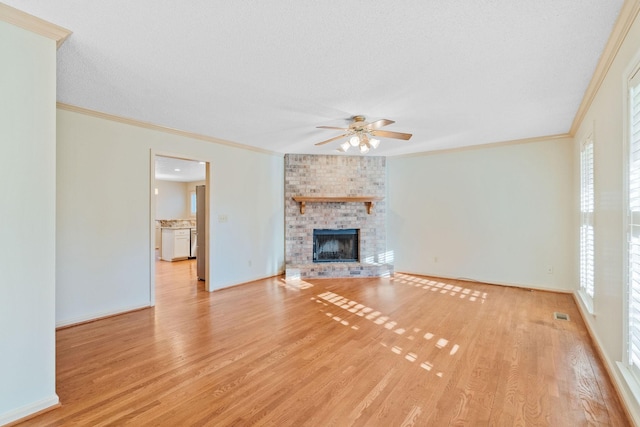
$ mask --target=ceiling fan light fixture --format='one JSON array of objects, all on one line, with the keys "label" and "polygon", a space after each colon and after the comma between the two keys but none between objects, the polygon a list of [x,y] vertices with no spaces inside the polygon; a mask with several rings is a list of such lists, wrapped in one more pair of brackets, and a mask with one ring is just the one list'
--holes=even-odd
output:
[{"label": "ceiling fan light fixture", "polygon": [[412,137],[412,134],[383,130],[379,129],[396,122],[392,120],[382,119],[367,123],[364,116],[357,115],[351,117],[352,122],[347,128],[332,126],[317,126],[317,128],[337,130],[343,131],[345,133],[315,144],[317,146],[326,144],[346,137],[347,140],[341,143],[337,151],[342,152],[346,152],[350,147],[359,148],[360,154],[366,154],[372,149],[377,149],[382,141],[373,137],[381,137],[405,140],[406,141]]}]

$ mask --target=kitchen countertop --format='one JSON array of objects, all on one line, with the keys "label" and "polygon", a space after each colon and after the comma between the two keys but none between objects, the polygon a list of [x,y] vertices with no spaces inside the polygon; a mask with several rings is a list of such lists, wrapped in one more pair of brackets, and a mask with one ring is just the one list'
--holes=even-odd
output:
[{"label": "kitchen countertop", "polygon": [[196,223],[195,219],[174,219],[170,220],[156,219],[156,226],[161,228],[174,229],[196,228]]},{"label": "kitchen countertop", "polygon": [[162,229],[174,229],[172,230],[181,229],[196,229],[196,227],[177,226],[171,226],[173,227],[159,227]]}]

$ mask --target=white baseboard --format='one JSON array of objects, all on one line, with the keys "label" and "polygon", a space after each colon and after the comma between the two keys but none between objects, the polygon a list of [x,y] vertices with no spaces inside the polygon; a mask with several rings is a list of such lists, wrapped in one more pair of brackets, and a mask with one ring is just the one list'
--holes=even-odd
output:
[{"label": "white baseboard", "polygon": [[94,313],[88,315],[70,319],[64,320],[56,320],[56,328],[59,328],[71,326],[89,322],[130,312],[151,307],[151,303],[146,303],[148,304],[137,306],[132,306],[124,308],[117,310]]},{"label": "white baseboard", "polygon": [[236,282],[229,284],[217,285],[217,287],[210,289],[207,288],[209,292],[214,292],[234,287],[248,284],[256,281],[263,280],[280,276],[284,275],[284,271],[280,271],[274,274],[265,276],[257,276],[254,278],[248,278],[247,280],[238,283]]},{"label": "white baseboard", "polygon": [[396,274],[404,274],[420,276],[424,276],[438,278],[482,283],[492,285],[520,288],[561,293],[573,294],[574,291],[570,289],[555,288],[535,285],[501,282],[489,280],[461,277],[455,277],[439,274],[419,273],[395,270]]},{"label": "white baseboard", "polygon": [[55,394],[49,397],[12,410],[3,414],[0,414],[0,426],[2,426],[31,416],[37,413],[46,411],[47,410],[59,406],[59,397]]}]

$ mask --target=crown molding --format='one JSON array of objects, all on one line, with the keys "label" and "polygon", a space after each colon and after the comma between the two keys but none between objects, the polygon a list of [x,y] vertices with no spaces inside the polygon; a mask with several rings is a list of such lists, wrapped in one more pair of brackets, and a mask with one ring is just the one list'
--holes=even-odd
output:
[{"label": "crown molding", "polygon": [[228,146],[269,155],[283,156],[283,154],[256,147],[233,142],[217,138],[199,134],[163,126],[124,117],[101,112],[68,104],[57,102],[57,108],[63,110],[74,112],[115,122],[176,135],[199,140]]},{"label": "crown molding", "polygon": [[622,44],[626,38],[630,28],[640,12],[640,0],[625,0],[610,36],[603,52],[597,65],[594,73],[572,123],[569,134],[575,135],[592,103],[608,72]]},{"label": "crown molding", "polygon": [[407,154],[392,156],[387,156],[390,158],[402,158],[419,157],[433,155],[437,155],[456,152],[475,150],[479,149],[492,148],[538,142],[560,140],[574,137],[570,134],[566,133],[564,134],[558,134],[546,136],[527,138],[515,140],[511,140],[489,143],[466,146],[447,149],[443,149]]},{"label": "crown molding", "polygon": [[0,3],[0,20],[56,41],[57,48],[59,48],[72,33],[70,30],[64,28],[14,8],[3,3]]},{"label": "crown molding", "polygon": [[[283,154],[276,152],[208,136],[176,129],[141,121],[101,112],[60,102],[57,102],[57,108],[68,111],[134,126],[181,136],[204,141],[275,156],[283,156]],[[573,135],[566,133],[553,135],[489,143],[446,149],[428,151],[387,157],[392,158],[398,158],[417,157],[455,152],[497,147],[554,140],[559,140],[567,138],[573,138]]]}]

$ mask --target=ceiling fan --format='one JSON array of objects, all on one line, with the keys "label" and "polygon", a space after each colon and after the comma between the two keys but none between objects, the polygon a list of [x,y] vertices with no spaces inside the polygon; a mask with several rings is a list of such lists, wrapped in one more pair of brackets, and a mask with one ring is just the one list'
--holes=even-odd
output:
[{"label": "ceiling fan", "polygon": [[369,123],[365,123],[365,117],[361,115],[356,115],[351,118],[352,122],[348,128],[344,128],[328,126],[317,126],[317,128],[347,131],[343,134],[315,144],[316,145],[323,145],[336,140],[346,137],[350,137],[347,141],[343,142],[338,149],[338,151],[346,152],[351,147],[359,147],[360,153],[364,154],[368,152],[370,148],[376,149],[379,145],[380,141],[373,137],[381,137],[408,140],[412,137],[412,134],[381,130],[379,128],[395,123],[394,121],[386,119],[382,119]]}]

